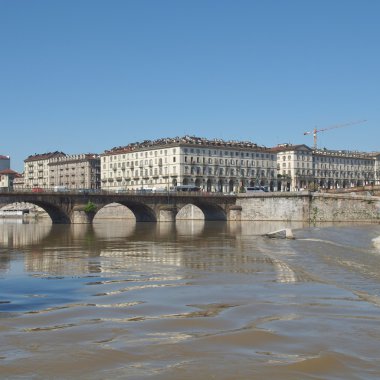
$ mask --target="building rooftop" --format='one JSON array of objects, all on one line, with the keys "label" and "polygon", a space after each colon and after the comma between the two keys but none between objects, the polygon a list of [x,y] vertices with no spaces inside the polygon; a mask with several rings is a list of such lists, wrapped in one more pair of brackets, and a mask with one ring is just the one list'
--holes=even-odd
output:
[{"label": "building rooftop", "polygon": [[369,153],[356,151],[342,150],[329,150],[325,148],[323,149],[313,149],[313,154],[317,156],[327,156],[342,157],[371,159],[374,156]]},{"label": "building rooftop", "polygon": [[166,138],[162,138],[155,140],[145,140],[141,142],[137,142],[131,143],[125,146],[114,147],[114,148],[105,151],[104,154],[112,154],[125,153],[132,152],[136,150],[142,150],[150,148],[164,146],[193,145],[212,147],[232,147],[237,149],[240,148],[253,148],[261,150],[269,149],[264,146],[260,146],[255,143],[248,141],[242,141],[215,139],[209,139],[201,137],[191,136],[186,135],[182,137]]},{"label": "building rooftop", "polygon": [[300,144],[294,145],[289,143],[286,143],[282,144],[278,144],[277,146],[270,149],[272,153],[273,152],[276,153],[290,151],[298,150],[302,148],[303,148],[310,151],[312,150],[311,148],[304,144]]},{"label": "building rooftop", "polygon": [[55,162],[57,163],[69,161],[75,161],[90,160],[99,159],[100,155],[99,154],[91,153],[85,153],[81,154],[67,155],[62,156],[58,155],[51,158],[51,162],[49,163]]},{"label": "building rooftop", "polygon": [[369,153],[356,151],[342,150],[332,150],[324,148],[322,149],[317,149],[311,148],[304,144],[295,145],[288,143],[284,144],[280,144],[275,147],[271,148],[271,151],[276,153],[283,152],[299,150],[299,149],[304,148],[313,152],[313,155],[318,156],[329,156],[340,157],[359,158],[363,158],[367,159],[375,157],[380,154],[375,152]]},{"label": "building rooftop", "polygon": [[6,169],[1,171],[0,170],[0,175],[10,175],[21,176],[20,174],[10,169]]},{"label": "building rooftop", "polygon": [[56,151],[55,152],[51,152],[39,154],[36,154],[28,156],[24,161],[25,162],[33,161],[44,160],[56,157],[61,157],[66,156],[66,154],[62,152]]}]

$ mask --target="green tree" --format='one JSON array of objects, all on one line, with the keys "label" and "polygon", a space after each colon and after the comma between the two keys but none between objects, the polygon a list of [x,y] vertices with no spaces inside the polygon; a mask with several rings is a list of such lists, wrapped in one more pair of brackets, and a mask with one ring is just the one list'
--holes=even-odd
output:
[{"label": "green tree", "polygon": [[96,210],[96,205],[90,201],[89,200],[86,206],[85,205],[84,211],[87,213],[94,213]]}]

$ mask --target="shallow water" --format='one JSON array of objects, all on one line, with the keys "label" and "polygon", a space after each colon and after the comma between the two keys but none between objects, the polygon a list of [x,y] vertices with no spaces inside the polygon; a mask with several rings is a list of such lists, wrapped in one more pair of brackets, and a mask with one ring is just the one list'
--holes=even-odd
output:
[{"label": "shallow water", "polygon": [[280,240],[265,238],[262,234],[285,226],[280,223],[205,223],[201,221],[153,224],[117,221],[93,224],[95,226],[1,223],[0,228],[0,373],[2,379],[197,379],[380,379],[380,247],[372,240],[380,236],[380,224],[306,226],[294,223],[295,240]]}]

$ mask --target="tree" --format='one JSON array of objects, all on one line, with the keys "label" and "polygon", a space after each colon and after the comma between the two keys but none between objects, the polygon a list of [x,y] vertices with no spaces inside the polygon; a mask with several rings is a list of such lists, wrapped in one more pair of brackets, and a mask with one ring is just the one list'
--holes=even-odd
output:
[{"label": "tree", "polygon": [[84,209],[84,210],[87,214],[94,213],[95,213],[96,209],[96,205],[92,202],[90,201],[89,200],[87,204]]}]

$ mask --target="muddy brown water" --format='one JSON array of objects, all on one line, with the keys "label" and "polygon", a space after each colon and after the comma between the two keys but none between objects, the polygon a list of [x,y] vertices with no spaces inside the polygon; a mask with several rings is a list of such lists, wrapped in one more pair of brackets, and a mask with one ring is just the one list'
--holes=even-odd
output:
[{"label": "muddy brown water", "polygon": [[0,379],[7,379],[344,379],[380,379],[380,244],[376,244],[376,238],[380,236],[380,224],[353,225],[349,224],[311,226],[298,224],[286,225],[293,228],[296,240],[279,240],[266,238],[260,235],[285,226],[280,223],[230,223],[191,221],[156,224],[125,221],[98,222],[92,226],[80,225],[23,224],[3,221],[0,225]]}]

